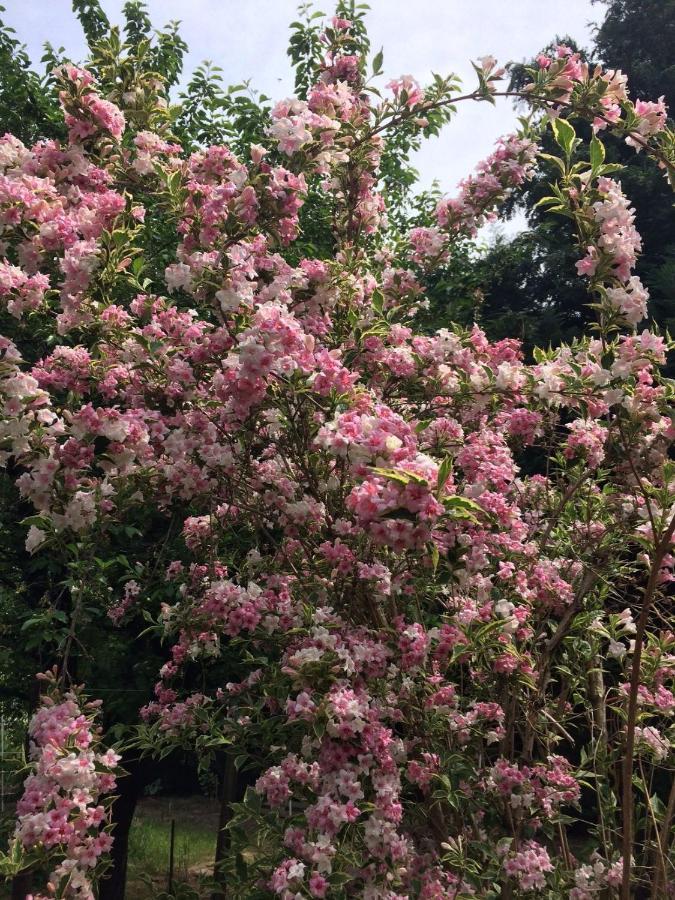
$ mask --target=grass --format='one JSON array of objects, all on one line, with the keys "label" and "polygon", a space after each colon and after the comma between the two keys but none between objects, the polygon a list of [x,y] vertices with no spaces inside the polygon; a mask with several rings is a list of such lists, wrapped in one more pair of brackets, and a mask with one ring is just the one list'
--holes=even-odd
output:
[{"label": "grass", "polygon": [[[129,837],[129,860],[127,896],[130,900],[146,900],[167,888],[169,864],[171,821],[175,819],[174,864],[174,881],[196,884],[200,875],[211,875],[215,850],[218,820],[218,808],[216,802],[202,797],[144,798],[138,805]],[[147,884],[143,879],[151,879],[152,885]]]}]

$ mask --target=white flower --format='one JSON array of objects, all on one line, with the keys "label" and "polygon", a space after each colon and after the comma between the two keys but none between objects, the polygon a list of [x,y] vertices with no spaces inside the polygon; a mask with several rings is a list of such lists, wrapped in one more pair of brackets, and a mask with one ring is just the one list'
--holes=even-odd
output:
[{"label": "white flower", "polygon": [[215,295],[220,304],[221,308],[223,312],[232,312],[237,310],[241,303],[241,296],[231,288],[219,290]]},{"label": "white flower", "polygon": [[495,614],[502,618],[507,618],[511,616],[515,608],[514,604],[504,598],[495,603],[494,608]]},{"label": "white flower", "polygon": [[25,544],[27,552],[32,553],[43,543],[47,536],[45,532],[33,525],[31,525],[28,532]]},{"label": "white flower", "polygon": [[610,657],[620,660],[625,656],[626,652],[625,646],[621,643],[610,639],[609,647],[607,652]]}]

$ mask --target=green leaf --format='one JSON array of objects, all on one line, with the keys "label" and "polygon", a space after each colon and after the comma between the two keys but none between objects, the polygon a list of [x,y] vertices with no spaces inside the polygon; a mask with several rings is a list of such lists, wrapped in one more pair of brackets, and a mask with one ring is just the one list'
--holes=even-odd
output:
[{"label": "green leaf", "polygon": [[313,730],[316,737],[320,739],[324,736],[326,729],[326,723],[325,719],[320,719],[316,718],[313,724]]},{"label": "green leaf", "polygon": [[43,625],[45,620],[43,616],[36,616],[26,620],[22,623],[20,631],[22,632],[34,627],[37,625]]},{"label": "green leaf", "polygon": [[605,157],[605,148],[602,142],[594,135],[591,141],[590,148],[590,161],[594,171],[600,167],[604,161]]},{"label": "green leaf", "polygon": [[559,205],[560,203],[559,198],[552,196],[547,196],[542,198],[535,204],[535,208],[543,207],[544,206]]},{"label": "green leaf", "polygon": [[442,491],[452,471],[453,465],[453,458],[447,455],[439,467],[437,479],[437,496],[440,497]]},{"label": "green leaf", "polygon": [[375,474],[397,482],[405,486],[411,482],[416,484],[425,486],[428,484],[427,480],[416,474],[405,470],[388,469],[386,468],[372,467],[371,471]]},{"label": "green leaf", "polygon": [[432,564],[432,569],[435,576],[437,570],[440,559],[440,555],[438,547],[434,542],[431,546],[430,552]]},{"label": "green leaf", "polygon": [[379,52],[375,55],[372,65],[373,74],[377,75],[381,74],[382,70],[383,58],[383,48],[381,48]]},{"label": "green leaf", "polygon": [[483,511],[480,505],[474,501],[464,497],[455,495],[442,498],[442,502],[446,510],[453,518],[469,520],[477,523],[478,520],[475,514]]},{"label": "green leaf", "polygon": [[553,133],[557,144],[563,149],[567,156],[571,155],[576,137],[576,133],[573,127],[566,119],[556,118],[551,121]]},{"label": "green leaf", "polygon": [[260,797],[253,788],[247,787],[244,798],[243,803],[247,810],[254,812],[259,812],[261,808],[261,801]]}]

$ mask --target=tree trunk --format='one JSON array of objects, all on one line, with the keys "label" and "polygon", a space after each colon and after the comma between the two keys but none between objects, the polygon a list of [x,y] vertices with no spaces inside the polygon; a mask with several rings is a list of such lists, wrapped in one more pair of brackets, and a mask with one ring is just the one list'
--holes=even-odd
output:
[{"label": "tree trunk", "polygon": [[241,798],[243,793],[241,780],[235,767],[233,757],[226,756],[220,783],[220,805],[218,831],[214,865],[214,879],[220,887],[212,895],[212,900],[222,900],[227,896],[224,876],[220,869],[220,865],[224,860],[230,844],[230,837],[226,827],[232,817],[232,804]]},{"label": "tree trunk", "polygon": [[111,815],[113,825],[112,834],[114,841],[111,852],[112,867],[106,877],[100,881],[98,900],[124,900],[126,887],[128,854],[128,839],[137,803],[150,776],[148,761],[135,758],[127,758],[123,757],[120,764],[127,774],[118,779],[115,799],[112,805]]}]

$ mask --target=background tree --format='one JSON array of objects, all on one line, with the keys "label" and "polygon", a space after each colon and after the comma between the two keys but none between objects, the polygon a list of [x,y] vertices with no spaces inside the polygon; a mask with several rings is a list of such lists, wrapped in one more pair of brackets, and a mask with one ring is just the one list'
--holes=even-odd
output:
[{"label": "background tree", "polygon": [[[2,133],[10,132],[29,145],[41,138],[64,138],[66,134],[62,115],[57,99],[49,88],[47,77],[34,71],[31,61],[25,49],[16,37],[14,30],[0,18],[0,129]],[[0,13],[4,13],[6,9],[0,5]]]}]

